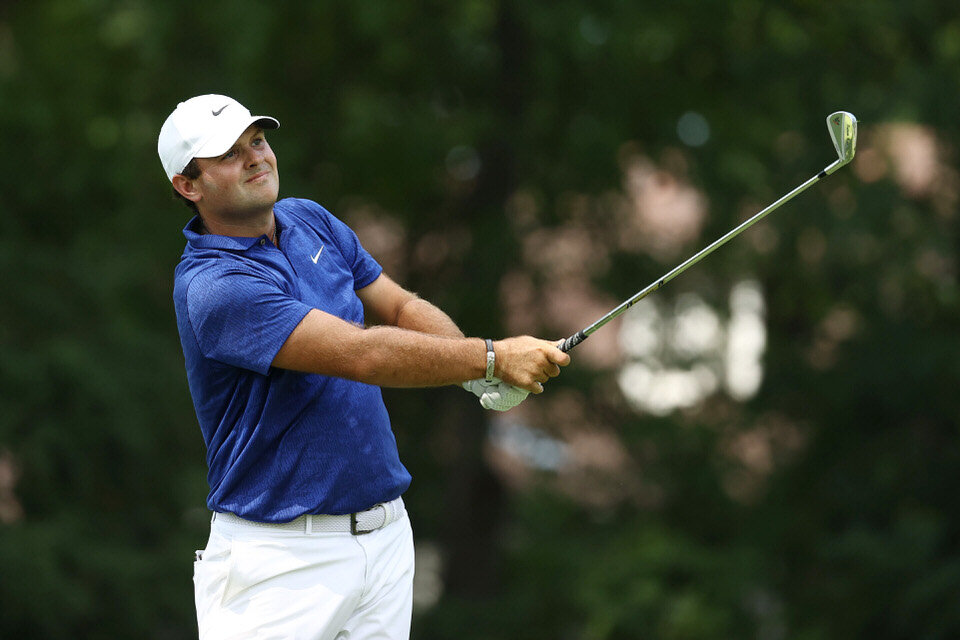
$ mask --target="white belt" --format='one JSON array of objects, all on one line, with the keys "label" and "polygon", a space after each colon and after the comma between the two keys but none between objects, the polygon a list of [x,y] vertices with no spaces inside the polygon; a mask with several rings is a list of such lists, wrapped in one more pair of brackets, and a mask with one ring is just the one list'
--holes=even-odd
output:
[{"label": "white belt", "polygon": [[286,523],[273,523],[248,520],[227,512],[215,512],[213,516],[214,521],[232,524],[302,532],[306,533],[331,532],[350,533],[354,535],[366,534],[384,527],[399,519],[405,512],[404,504],[401,497],[390,502],[378,504],[365,511],[350,514],[338,515],[303,515]]}]

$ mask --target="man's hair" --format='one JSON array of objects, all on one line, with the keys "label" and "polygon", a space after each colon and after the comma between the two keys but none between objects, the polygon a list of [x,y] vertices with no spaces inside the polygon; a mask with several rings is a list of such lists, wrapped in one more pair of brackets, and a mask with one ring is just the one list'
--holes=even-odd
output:
[{"label": "man's hair", "polygon": [[[192,180],[198,178],[202,172],[195,158],[190,160],[190,161],[183,170],[178,173]],[[175,198],[182,200],[194,213],[199,214],[198,208],[194,202],[184,197],[174,188],[173,191]]]}]

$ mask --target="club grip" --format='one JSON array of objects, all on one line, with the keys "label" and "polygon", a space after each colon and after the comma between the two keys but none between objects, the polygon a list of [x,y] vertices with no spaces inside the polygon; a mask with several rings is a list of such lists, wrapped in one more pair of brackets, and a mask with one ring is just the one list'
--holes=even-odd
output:
[{"label": "club grip", "polygon": [[587,337],[582,330],[565,339],[559,347],[561,351],[568,352],[587,338]]}]

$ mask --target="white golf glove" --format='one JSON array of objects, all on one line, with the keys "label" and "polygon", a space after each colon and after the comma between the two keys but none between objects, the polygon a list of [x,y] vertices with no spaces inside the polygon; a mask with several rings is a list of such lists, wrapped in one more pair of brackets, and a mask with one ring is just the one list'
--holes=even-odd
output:
[{"label": "white golf glove", "polygon": [[462,383],[463,388],[473,393],[479,398],[482,407],[489,410],[506,411],[518,405],[527,397],[529,392],[494,378],[489,382],[482,378],[466,381]]}]

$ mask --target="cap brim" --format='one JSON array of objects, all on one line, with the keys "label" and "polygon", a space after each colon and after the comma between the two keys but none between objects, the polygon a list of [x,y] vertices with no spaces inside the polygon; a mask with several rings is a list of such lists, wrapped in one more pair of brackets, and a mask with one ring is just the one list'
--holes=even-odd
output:
[{"label": "cap brim", "polygon": [[276,129],[280,127],[280,123],[274,118],[267,116],[254,116],[238,122],[233,126],[216,133],[195,151],[193,157],[202,158],[210,158],[219,156],[227,152],[250,126],[255,124],[264,129]]}]

